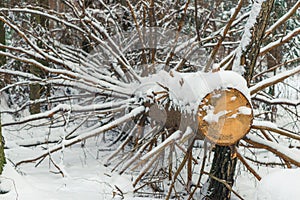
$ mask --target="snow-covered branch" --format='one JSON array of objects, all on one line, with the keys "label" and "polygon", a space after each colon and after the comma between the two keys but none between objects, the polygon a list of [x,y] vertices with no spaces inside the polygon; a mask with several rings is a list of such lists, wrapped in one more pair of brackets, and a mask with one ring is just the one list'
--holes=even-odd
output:
[{"label": "snow-covered branch", "polygon": [[255,100],[263,102],[268,104],[275,105],[284,105],[295,106],[295,107],[300,105],[300,101],[298,100],[282,99],[283,98],[279,99],[281,98],[270,99],[262,95],[257,94],[252,97],[252,100]]},{"label": "snow-covered branch", "polygon": [[264,38],[265,37],[269,36],[272,32],[273,32],[281,25],[286,21],[293,15],[294,15],[297,10],[298,9],[300,5],[300,1],[296,1],[298,2],[285,14],[279,19],[270,27],[266,31]]},{"label": "snow-covered branch", "polygon": [[268,78],[258,83],[253,86],[250,87],[250,92],[252,95],[258,92],[259,91],[264,89],[270,86],[280,82],[300,72],[300,66],[298,66],[294,68],[293,69],[282,72],[270,78]]},{"label": "snow-covered branch", "polygon": [[264,47],[262,47],[260,51],[260,55],[263,55],[267,53],[271,50],[289,41],[300,34],[300,27],[298,28],[297,28],[293,30],[285,36],[275,41],[270,43]]},{"label": "snow-covered branch", "polygon": [[245,52],[248,47],[251,43],[251,42],[253,35],[253,29],[257,20],[257,18],[259,15],[263,4],[263,0],[258,0],[253,3],[250,13],[249,18],[248,18],[245,26],[243,35],[240,43],[236,51],[235,60],[234,60],[232,69],[237,72],[241,74],[243,74],[245,71],[244,66],[242,66],[241,59],[243,52]]},{"label": "snow-covered branch", "polygon": [[261,148],[266,149],[282,158],[287,161],[299,167],[300,167],[300,155],[299,150],[293,149],[291,149],[287,147],[285,147],[280,144],[273,142],[265,140],[257,136],[252,134],[249,134],[243,139],[247,142],[257,148]]},{"label": "snow-covered branch", "polygon": [[118,110],[121,108],[121,109],[125,109],[126,108],[128,103],[135,103],[133,102],[137,100],[134,98],[131,99],[128,99],[123,101],[115,102],[111,102],[100,104],[95,104],[84,106],[76,105],[60,104],[58,105],[54,108],[50,110],[45,112],[32,115],[29,116],[24,118],[19,121],[10,122],[1,124],[3,127],[8,126],[16,125],[18,124],[22,124],[33,121],[47,118],[51,118],[56,114],[60,112],[64,113],[69,112],[89,112],[93,111],[96,112],[101,110],[105,113],[113,111],[109,109],[114,108]]},{"label": "snow-covered branch", "polygon": [[[178,198],[195,198],[196,190],[203,192],[203,184],[202,175],[209,175],[207,183],[211,184],[215,179],[232,191],[231,181],[205,171],[206,166],[217,163],[206,162],[207,154],[207,143],[211,141],[217,160],[223,160],[234,172],[236,157],[259,181],[263,174],[258,174],[250,164],[242,151],[235,152],[235,145],[243,136],[245,141],[241,141],[239,148],[262,148],[274,153],[284,160],[288,166],[292,164],[300,166],[299,151],[291,147],[294,143],[300,141],[300,137],[296,130],[299,104],[298,94],[293,94],[293,100],[278,91],[274,89],[272,94],[262,96],[263,90],[277,83],[284,82],[285,88],[293,88],[286,93],[299,91],[292,76],[300,72],[299,59],[289,55],[278,59],[274,53],[274,60],[278,61],[290,59],[284,63],[276,62],[269,63],[269,57],[264,57],[269,52],[278,46],[297,38],[300,29],[287,27],[287,35],[280,36],[277,32],[278,27],[297,19],[289,20],[298,10],[300,2],[290,6],[289,11],[277,20],[273,12],[273,1],[258,0],[247,3],[243,0],[235,1],[204,2],[151,0],[147,1],[83,1],[64,0],[56,3],[49,1],[49,5],[44,7],[19,5],[11,8],[0,7],[0,29],[7,32],[0,42],[0,93],[4,94],[0,106],[4,105],[0,112],[4,119],[2,124],[9,153],[16,151],[16,146],[29,147],[38,146],[42,148],[37,156],[28,155],[29,159],[17,156],[12,159],[21,161],[16,165],[31,162],[40,162],[47,157],[62,174],[64,166],[57,165],[52,153],[62,151],[66,156],[70,149],[64,149],[80,142],[82,146],[76,145],[70,150],[89,150],[90,145],[94,145],[92,150],[103,150],[102,145],[108,145],[111,154],[104,159],[112,170],[126,175],[126,170],[132,170],[135,190],[161,185],[170,190],[161,192],[168,199],[175,192]],[[231,144],[215,142],[209,138],[214,128],[202,129],[202,127],[215,126],[230,132],[233,128],[245,126],[245,133]],[[292,113],[284,122],[292,131],[276,126],[275,122],[258,121],[259,117],[265,116],[266,121],[270,114],[281,116],[281,112]],[[243,76],[233,71],[248,72]],[[283,146],[288,140],[292,145],[288,147]],[[273,21],[273,25],[265,32],[267,26]],[[275,38],[272,43],[268,40],[271,35]],[[238,121],[227,126],[227,121]],[[96,142],[87,138],[98,137]],[[246,105],[235,107],[239,102]],[[12,132],[17,129],[21,136]],[[39,107],[37,111],[31,110],[35,106]],[[257,120],[252,121],[255,113]],[[161,190],[156,188],[154,192]]]},{"label": "snow-covered branch", "polygon": [[25,72],[17,71],[6,69],[1,69],[0,67],[0,73],[4,74],[8,74],[10,75],[23,77],[33,81],[42,81],[42,79],[41,78],[34,75],[35,74]]},{"label": "snow-covered branch", "polygon": [[[63,148],[68,147],[75,144],[85,140],[89,138],[93,137],[102,133],[127,121],[130,120],[145,111],[145,107],[144,106],[140,106],[140,107],[135,108],[129,113],[111,122],[100,127],[84,133],[73,138],[68,140],[65,140],[63,143],[55,145],[55,146],[50,148],[44,153],[34,158],[26,160],[21,161],[15,164],[17,166],[24,163],[34,162],[38,160],[48,156],[52,153],[58,151]],[[64,109],[64,107],[61,108]]]},{"label": "snow-covered branch", "polygon": [[300,141],[300,135],[297,134],[283,129],[278,127],[277,126],[276,124],[268,121],[260,121],[254,120],[252,126],[252,128],[257,129],[267,130],[284,136],[295,139]]}]

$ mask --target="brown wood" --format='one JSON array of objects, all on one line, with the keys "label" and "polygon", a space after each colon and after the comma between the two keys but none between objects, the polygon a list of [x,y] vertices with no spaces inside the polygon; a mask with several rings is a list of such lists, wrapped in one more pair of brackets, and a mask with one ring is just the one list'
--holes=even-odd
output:
[{"label": "brown wood", "polygon": [[253,113],[251,105],[245,96],[241,92],[236,89],[229,88],[231,89],[216,90],[209,94],[203,99],[198,111],[198,121],[199,129],[210,141],[222,146],[227,146],[235,144],[239,140],[245,135],[249,132],[252,122],[253,117]]}]

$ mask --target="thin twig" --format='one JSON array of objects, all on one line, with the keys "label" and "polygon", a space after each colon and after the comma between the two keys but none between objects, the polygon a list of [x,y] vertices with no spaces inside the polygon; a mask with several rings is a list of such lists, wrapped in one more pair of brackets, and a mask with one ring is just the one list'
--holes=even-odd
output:
[{"label": "thin twig", "polygon": [[[180,165],[179,166],[179,167],[173,176],[173,180],[169,188],[168,194],[167,195],[166,200],[169,200],[171,196],[172,190],[173,189],[178,176],[182,170],[189,156],[190,155],[186,154],[185,155]],[[193,146],[194,145],[190,145],[188,148],[187,152],[188,150],[188,152],[192,150]]]},{"label": "thin twig", "polygon": [[201,188],[201,181],[202,177],[205,167],[207,156],[207,142],[205,139],[204,144],[204,148],[203,146],[204,151],[204,155],[202,160],[201,169],[200,167],[200,172],[197,184],[194,189],[190,194],[188,198],[188,200],[192,199],[194,194],[198,188]]},{"label": "thin twig", "polygon": [[223,32],[222,33],[221,37],[219,38],[218,42],[211,53],[208,60],[206,65],[204,69],[205,72],[208,72],[210,68],[221,45],[225,38],[227,33],[242,7],[243,1],[244,0],[239,0],[239,2],[234,12],[229,21],[225,27]]},{"label": "thin twig", "polygon": [[237,150],[236,153],[237,157],[244,165],[255,177],[259,182],[261,180],[261,176],[251,167],[243,157]]}]

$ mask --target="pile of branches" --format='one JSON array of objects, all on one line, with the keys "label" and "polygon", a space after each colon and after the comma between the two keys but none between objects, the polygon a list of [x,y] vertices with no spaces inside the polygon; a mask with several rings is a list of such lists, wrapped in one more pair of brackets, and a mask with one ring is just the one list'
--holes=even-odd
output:
[{"label": "pile of branches", "polygon": [[[0,8],[0,21],[5,24],[5,30],[10,33],[10,43],[0,45],[0,56],[5,57],[7,61],[0,68],[1,76],[5,76],[6,80],[0,92],[10,98],[11,108],[0,113],[19,113],[33,105],[39,105],[42,112],[22,117],[18,120],[5,123],[3,127],[30,123],[34,121],[48,127],[65,126],[73,122],[77,125],[73,130],[65,134],[62,143],[60,138],[49,141],[29,142],[19,141],[20,146],[34,146],[51,142],[56,143],[39,156],[17,162],[16,166],[30,162],[39,162],[55,152],[101,134],[108,134],[114,131],[118,133],[111,145],[117,145],[116,149],[107,160],[107,165],[113,164],[121,174],[129,169],[139,171],[133,183],[137,191],[147,186],[167,197],[184,195],[180,191],[187,191],[191,198],[197,189],[203,187],[202,174],[213,176],[204,170],[209,144],[200,137],[198,132],[196,118],[187,112],[182,112],[170,97],[171,92],[168,85],[163,85],[158,82],[153,82],[160,90],[148,92],[146,85],[141,92],[138,88],[144,77],[165,69],[172,77],[172,71],[185,72],[220,70],[228,70],[232,68],[233,62],[241,49],[239,44],[242,28],[251,14],[250,5],[244,5],[240,0],[231,17],[219,25],[204,16],[219,18],[217,14],[206,9],[197,9],[205,5],[192,5],[191,1],[167,4],[163,1],[146,1],[126,1],[126,3],[105,3],[101,1],[87,5],[80,1],[64,1],[63,10],[35,5],[23,5]],[[254,104],[280,105],[289,115],[296,128],[292,130],[283,129],[268,121],[262,121],[261,115],[257,113],[250,133],[241,141],[235,155],[259,181],[260,175],[250,166],[249,161],[260,162],[243,156],[240,149],[266,149],[281,158],[287,167],[300,166],[300,158],[295,154],[290,153],[290,148],[279,143],[274,138],[275,134],[299,141],[298,114],[299,102],[285,99],[278,100],[274,94],[268,94],[265,89],[300,72],[300,67],[294,65],[300,59],[292,59],[270,69],[258,68],[249,82],[250,91]],[[291,31],[283,37],[265,44],[260,49],[258,56],[262,57],[277,47],[291,40],[300,32],[299,28]],[[267,29],[263,39],[265,41],[294,14],[299,6],[299,2],[275,23]],[[264,75],[290,63],[291,68],[270,78]],[[33,85],[39,85],[41,93],[38,99],[30,99],[29,94]],[[165,191],[165,180],[171,183]],[[204,20],[203,27],[199,27],[199,20]],[[263,112],[259,106],[255,108],[257,112]],[[194,157],[201,154],[200,160]]]}]

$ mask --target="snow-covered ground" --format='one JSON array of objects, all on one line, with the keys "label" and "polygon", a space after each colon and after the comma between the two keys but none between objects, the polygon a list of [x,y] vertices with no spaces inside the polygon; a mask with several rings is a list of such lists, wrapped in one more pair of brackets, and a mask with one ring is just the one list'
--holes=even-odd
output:
[{"label": "snow-covered ground", "polygon": [[[105,159],[111,152],[106,147],[101,144],[101,137],[88,139],[84,146],[78,144],[71,147],[63,149],[63,152],[59,152],[52,154],[51,158],[58,167],[62,170],[64,177],[59,172],[48,157],[35,167],[36,163],[25,163],[16,168],[11,164],[25,159],[29,159],[41,153],[47,145],[42,145],[38,147],[20,147],[16,143],[10,141],[21,141],[25,140],[29,141],[39,135],[46,135],[50,131],[45,128],[39,128],[29,129],[16,127],[4,127],[3,132],[6,141],[6,145],[10,147],[5,152],[8,160],[3,173],[0,177],[0,190],[8,193],[0,195],[0,199],[7,200],[38,200],[42,199],[49,200],[97,200],[124,199],[143,200],[156,199],[152,196],[139,196],[133,193],[132,179],[134,175],[129,173],[120,176],[117,172],[112,172],[112,167],[104,167]],[[257,182],[254,177],[246,171],[245,167],[239,164],[237,171],[237,179],[234,188],[245,200],[298,200],[300,196],[300,169],[282,169],[279,167],[274,167],[253,166],[262,177],[261,181]],[[62,135],[65,130],[63,127],[52,130],[51,135]],[[269,152],[265,152],[266,161],[271,161],[276,160],[275,156]],[[2,115],[2,121],[11,120],[11,116],[7,115]],[[238,198],[233,195],[232,199],[237,200]]]},{"label": "snow-covered ground", "polygon": [[[46,159],[37,167],[32,163],[20,165],[16,170],[9,161],[1,177],[1,190],[10,191],[10,192],[1,196],[0,197],[8,200],[17,198],[22,200],[31,199],[60,199],[64,200],[71,199],[75,200],[90,199],[113,199],[114,192],[119,193],[116,189],[117,187],[128,196],[132,196],[132,188],[130,180],[127,176],[121,176],[111,173],[109,168],[104,167],[101,158],[96,160],[96,151],[89,147],[82,148],[78,145],[64,150],[64,160],[61,159],[62,153],[54,154],[52,158],[64,173],[64,178],[61,174],[57,174],[58,170]],[[12,161],[16,161],[21,159],[28,158],[38,153],[40,149],[32,148],[16,147],[6,151],[7,158]],[[118,195],[114,197],[117,199]]]},{"label": "snow-covered ground", "polygon": [[259,183],[256,198],[258,200],[296,200],[300,198],[300,170],[299,168],[297,169],[283,169],[279,170],[279,169],[272,170],[272,172],[268,175],[263,178]]}]

